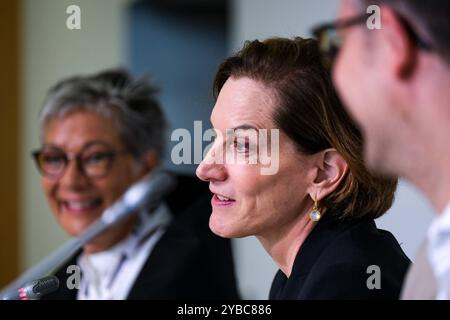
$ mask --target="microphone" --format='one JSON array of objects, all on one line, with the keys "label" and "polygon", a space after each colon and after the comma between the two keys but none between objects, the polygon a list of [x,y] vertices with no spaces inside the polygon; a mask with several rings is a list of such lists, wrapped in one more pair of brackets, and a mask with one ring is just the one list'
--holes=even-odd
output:
[{"label": "microphone", "polygon": [[17,292],[18,288],[24,288],[24,283],[28,283],[31,280],[40,278],[75,254],[80,248],[112,226],[132,215],[145,206],[151,207],[155,207],[162,201],[163,197],[171,191],[175,185],[175,179],[170,175],[159,170],[155,170],[153,173],[134,184],[110,207],[104,211],[101,217],[77,237],[70,239],[47,257],[35,266],[27,271],[0,292],[0,297],[8,296]]},{"label": "microphone", "polygon": [[56,291],[59,287],[59,279],[55,276],[49,276],[36,280],[32,281],[26,284],[22,287],[18,289],[3,297],[3,300],[39,300],[43,296],[52,292]]},{"label": "microphone", "polygon": [[88,242],[100,234],[106,229],[113,225],[115,225],[126,218],[134,214],[145,206],[150,207],[156,207],[162,200],[164,196],[172,190],[175,185],[175,180],[170,174],[159,172],[134,184],[125,192],[123,196],[110,207],[104,211],[100,219],[86,230],[83,234],[78,237],[78,240],[84,244]]},{"label": "microphone", "polygon": [[151,177],[150,180],[146,179],[136,183],[126,191],[119,201],[118,201],[104,212],[101,219],[106,225],[114,224],[126,217],[128,213],[133,212],[145,206],[154,207],[159,204],[165,194],[172,190],[175,184],[173,177],[167,174],[160,173]]}]

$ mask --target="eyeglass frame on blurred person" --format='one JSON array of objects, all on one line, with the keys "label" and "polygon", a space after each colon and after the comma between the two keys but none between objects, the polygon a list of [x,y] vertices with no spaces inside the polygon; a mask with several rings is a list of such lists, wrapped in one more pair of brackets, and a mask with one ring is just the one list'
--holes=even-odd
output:
[{"label": "eyeglass frame on blurred person", "polygon": [[[55,180],[59,180],[65,173],[70,161],[74,160],[76,161],[77,169],[85,176],[92,179],[97,179],[106,177],[110,171],[113,162],[118,155],[122,154],[131,153],[127,150],[116,151],[112,150],[99,152],[92,152],[92,155],[83,159],[83,153],[93,146],[98,145],[106,146],[108,149],[112,149],[107,144],[99,142],[95,142],[86,145],[79,153],[69,153],[58,147],[54,146],[44,146],[37,150],[32,151],[31,155],[34,159],[39,172],[45,177]],[[44,169],[41,158],[46,153],[45,148],[49,148],[60,153],[59,157],[62,155],[63,165],[59,170],[60,172],[53,174]],[[99,155],[105,158],[107,162],[101,170],[102,172],[98,174],[93,174],[89,172],[89,169],[86,169],[86,161],[91,161],[93,157],[98,157]]]},{"label": "eyeglass frame on blurred person", "polygon": [[[342,46],[342,40],[337,31],[339,29],[343,29],[358,25],[366,22],[370,16],[369,12],[361,15],[356,16],[331,22],[323,23],[315,27],[313,27],[311,32],[318,41],[320,50],[325,64],[328,67],[332,67],[339,52]],[[428,52],[432,50],[432,46],[421,38],[406,19],[397,13],[397,16],[405,29],[409,37],[413,40],[417,47]]]}]

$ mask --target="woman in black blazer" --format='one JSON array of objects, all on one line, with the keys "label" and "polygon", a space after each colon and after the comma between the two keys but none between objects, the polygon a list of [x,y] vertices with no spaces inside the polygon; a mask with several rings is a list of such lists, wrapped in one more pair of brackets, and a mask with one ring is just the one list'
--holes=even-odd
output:
[{"label": "woman in black blazer", "polygon": [[328,211],[318,223],[302,245],[295,259],[289,279],[281,271],[277,272],[270,291],[269,299],[398,299],[401,286],[409,261],[396,240],[391,233],[376,228],[374,221],[369,219],[356,222],[339,221],[337,215]]},{"label": "woman in black blazer", "polygon": [[227,59],[219,68],[214,83],[217,100],[211,115],[211,120],[217,134],[213,145],[197,170],[197,177],[208,182],[212,193],[212,212],[209,223],[213,232],[223,237],[233,238],[255,235],[280,268],[273,282],[270,299],[397,299],[409,261],[396,240],[389,232],[377,229],[374,220],[384,214],[392,204],[398,179],[375,176],[364,166],[361,134],[342,107],[332,85],[329,71],[323,66],[316,40],[299,38],[293,39],[274,38],[263,41],[248,42],[238,54]]}]

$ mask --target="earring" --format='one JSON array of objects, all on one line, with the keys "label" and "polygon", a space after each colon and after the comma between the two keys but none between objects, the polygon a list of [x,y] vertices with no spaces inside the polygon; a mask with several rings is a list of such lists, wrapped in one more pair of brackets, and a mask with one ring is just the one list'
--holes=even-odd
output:
[{"label": "earring", "polygon": [[314,205],[312,210],[309,215],[310,219],[315,222],[319,221],[321,217],[321,213],[318,208],[317,192],[314,199]]}]

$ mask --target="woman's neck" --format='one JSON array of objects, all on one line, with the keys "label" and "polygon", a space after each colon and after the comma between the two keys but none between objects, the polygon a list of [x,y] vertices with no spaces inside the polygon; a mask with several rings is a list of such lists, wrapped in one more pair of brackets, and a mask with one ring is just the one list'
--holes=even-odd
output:
[{"label": "woman's neck", "polygon": [[257,238],[278,266],[281,271],[288,277],[290,276],[294,262],[300,248],[307,237],[311,232],[316,224],[316,222],[311,221],[308,214],[300,214],[295,221],[292,221],[283,228],[276,231],[278,232],[265,235],[258,235]]}]

